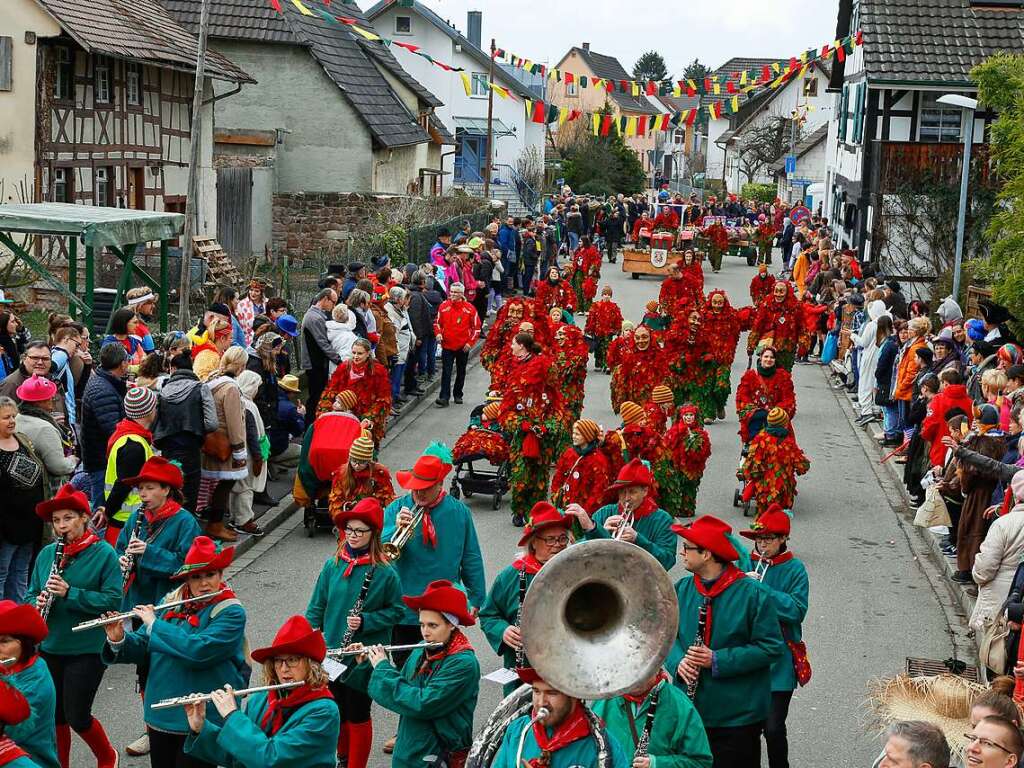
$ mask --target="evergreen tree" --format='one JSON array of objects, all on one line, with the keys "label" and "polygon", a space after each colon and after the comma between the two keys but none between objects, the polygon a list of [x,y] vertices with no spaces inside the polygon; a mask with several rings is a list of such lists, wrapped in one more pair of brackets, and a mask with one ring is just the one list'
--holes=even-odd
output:
[{"label": "evergreen tree", "polygon": [[661,81],[667,79],[668,73],[664,59],[660,53],[654,49],[646,52],[639,57],[634,66],[632,74],[634,79],[640,81]]}]

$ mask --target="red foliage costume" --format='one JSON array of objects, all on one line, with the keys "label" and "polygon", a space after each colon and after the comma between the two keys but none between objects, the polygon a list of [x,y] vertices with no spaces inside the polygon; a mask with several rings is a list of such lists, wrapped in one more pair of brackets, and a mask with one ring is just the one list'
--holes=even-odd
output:
[{"label": "red foliage costume", "polygon": [[609,370],[613,370],[622,363],[627,351],[632,348],[632,340],[634,331],[630,330],[615,338],[609,343],[606,358],[606,366]]},{"label": "red foliage costume", "polygon": [[786,411],[791,420],[796,414],[796,401],[792,379],[789,372],[777,366],[769,377],[761,374],[759,362],[754,367],[744,373],[736,392],[736,410],[740,425],[739,433],[744,444],[750,442],[749,425],[750,418],[760,409],[766,413],[773,407],[779,407]]},{"label": "red foliage costume", "polygon": [[555,467],[550,490],[552,502],[556,507],[563,508],[569,504],[577,503],[591,515],[603,505],[604,491],[616,476],[611,473],[609,459],[602,449],[594,445],[581,447],[571,446],[562,453]]},{"label": "red foliage costume", "polygon": [[591,305],[585,325],[585,333],[594,338],[594,349],[595,365],[597,369],[604,369],[608,368],[607,357],[610,343],[620,333],[623,320],[621,310],[615,302],[609,298],[597,301]]},{"label": "red foliage costume", "polygon": [[668,426],[668,420],[673,409],[671,405],[662,406],[652,400],[649,400],[643,404],[648,425],[658,433],[664,433]]},{"label": "red foliage costume", "polygon": [[785,428],[768,427],[758,434],[751,442],[743,470],[745,483],[744,498],[753,498],[756,502],[758,516],[776,502],[785,509],[792,509],[796,495],[797,476],[805,474],[810,468],[809,460],[797,444],[791,432]]},{"label": "red foliage costume", "polygon": [[665,380],[667,374],[665,353],[652,340],[645,349],[638,349],[635,332],[630,344],[624,349],[620,360],[613,370],[611,382],[611,398],[613,409],[617,414],[622,402],[629,400],[639,403],[645,402],[650,398],[653,387]]},{"label": "red foliage costume", "polygon": [[538,282],[535,299],[536,303],[541,306],[547,311],[554,307],[575,311],[576,307],[576,296],[571,284],[567,281],[560,278],[554,284],[549,278]]},{"label": "red foliage costume", "polygon": [[702,411],[712,417],[713,411],[708,394],[711,368],[710,355],[702,325],[690,325],[690,316],[696,308],[691,308],[686,317],[681,317],[669,328],[666,344],[666,351],[669,361],[668,386],[672,389],[676,406],[686,403],[699,403]]},{"label": "red foliage costume", "polygon": [[509,460],[510,456],[508,443],[506,437],[498,430],[496,424],[490,429],[485,421],[485,425],[473,426],[459,437],[452,451],[454,461],[459,462],[474,456],[485,456],[491,464],[497,466]]},{"label": "red foliage costume", "polygon": [[662,282],[658,301],[664,313],[671,318],[678,318],[683,316],[695,302],[694,287],[683,275],[677,276],[671,276]]},{"label": "red foliage costume", "polygon": [[339,513],[363,498],[374,497],[385,507],[395,499],[394,489],[389,469],[383,464],[372,462],[364,471],[354,472],[351,465],[347,463],[334,473],[329,498],[329,511],[332,519]]},{"label": "red foliage costume", "polygon": [[693,517],[696,512],[695,507],[698,490],[711,450],[710,436],[699,422],[699,412],[696,406],[688,405],[680,409],[676,421],[665,436],[665,444],[671,458],[674,468],[681,478],[681,495],[680,516]]},{"label": "red foliage costume", "polygon": [[766,270],[755,275],[750,284],[749,291],[752,303],[756,308],[763,300],[763,299],[771,294],[776,281],[775,277]]},{"label": "red foliage costume", "polygon": [[318,415],[330,411],[337,395],[346,390],[350,390],[356,394],[357,400],[354,412],[358,417],[368,419],[372,422],[372,434],[374,441],[378,445],[385,435],[387,420],[390,414],[392,402],[390,377],[386,367],[371,359],[361,366],[356,366],[351,359],[344,362],[336,368],[321,397],[317,411]]},{"label": "red foliage costume", "polygon": [[582,411],[585,391],[585,382],[589,357],[589,350],[584,339],[582,331],[576,326],[564,324],[556,331],[555,358],[555,365],[564,400],[565,408],[570,425],[578,419]]},{"label": "red foliage costume", "polygon": [[529,299],[518,297],[506,301],[496,315],[495,320],[485,340],[481,353],[481,363],[486,370],[491,371],[494,364],[509,348],[511,341],[523,322],[533,323],[534,335],[538,342],[544,346],[549,346],[553,339],[553,333],[545,310]]},{"label": "red foliage costume", "polygon": [[780,284],[786,285],[786,293],[781,302],[771,293],[758,305],[748,340],[748,354],[752,353],[761,339],[771,338],[776,349],[778,365],[790,371],[794,362],[803,325],[803,311],[794,294],[792,285],[788,282],[777,281],[776,287]]},{"label": "red foliage costume", "polygon": [[704,413],[705,418],[723,414],[731,389],[731,369],[735,356],[740,334],[746,324],[748,328],[750,313],[735,309],[729,302],[727,294],[721,290],[714,290],[708,296],[702,315],[701,335],[710,358],[707,362],[708,368],[708,405],[715,413]]}]

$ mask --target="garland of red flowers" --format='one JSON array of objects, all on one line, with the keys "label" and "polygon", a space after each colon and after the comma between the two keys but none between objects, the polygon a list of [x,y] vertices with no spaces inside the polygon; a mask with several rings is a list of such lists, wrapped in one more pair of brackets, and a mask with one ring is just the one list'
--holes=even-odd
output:
[{"label": "garland of red flowers", "polygon": [[456,442],[453,451],[453,458],[455,462],[460,462],[471,456],[485,456],[492,465],[498,466],[509,460],[509,446],[504,436],[497,432],[484,428],[475,427],[462,434]]}]

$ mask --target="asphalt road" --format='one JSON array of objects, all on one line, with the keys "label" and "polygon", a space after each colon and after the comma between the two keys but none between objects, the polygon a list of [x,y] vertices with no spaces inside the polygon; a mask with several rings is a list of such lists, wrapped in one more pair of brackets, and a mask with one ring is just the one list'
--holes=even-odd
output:
[{"label": "asphalt road", "polygon": [[[813,466],[800,483],[791,546],[807,565],[811,581],[811,604],[804,628],[814,679],[794,697],[789,719],[791,763],[797,766],[829,766],[856,768],[871,764],[879,750],[879,739],[865,716],[866,681],[903,671],[908,656],[942,660],[954,654],[954,641],[964,646],[956,612],[916,529],[892,506],[897,494],[877,465],[877,456],[853,427],[818,365],[797,366],[794,372],[799,410],[794,425]],[[231,582],[249,613],[248,637],[253,648],[267,643],[285,618],[304,609],[319,569],[336,545],[329,534],[307,539],[296,514],[282,526],[282,539],[232,576]],[[484,395],[487,373],[475,366],[467,379],[467,405],[440,410],[429,403],[396,426],[383,451],[383,460],[392,470],[408,468],[430,440],[453,442],[465,429],[470,409]],[[710,427],[713,449],[698,499],[698,513],[714,513],[741,529],[748,521],[731,505],[739,447],[735,415],[730,404],[728,420]],[[129,667],[108,669],[95,709],[117,746],[124,746],[142,732],[141,709]],[[507,508],[492,512],[490,498],[475,497],[468,502],[473,509],[489,580],[514,557],[519,531],[511,526]],[[626,317],[639,320],[646,302],[657,294],[659,282],[650,277],[633,282],[614,265],[605,264],[603,283],[610,283]],[[736,306],[749,303],[748,286],[754,271],[742,261],[728,258],[721,274],[706,276],[706,289],[725,288]],[[592,372],[588,378],[585,415],[608,427],[619,425],[610,408],[608,376]],[[389,764],[378,745],[394,732],[396,717],[375,707],[376,744],[370,765],[378,768]],[[476,627],[469,632],[485,674],[501,665]],[[478,727],[501,698],[498,685],[483,682],[477,714]],[[75,740],[74,765],[90,765],[84,745]],[[738,354],[733,377],[734,387],[746,366],[746,355]],[[143,765],[145,758],[125,758],[125,765]],[[677,565],[672,578],[683,575]]]}]

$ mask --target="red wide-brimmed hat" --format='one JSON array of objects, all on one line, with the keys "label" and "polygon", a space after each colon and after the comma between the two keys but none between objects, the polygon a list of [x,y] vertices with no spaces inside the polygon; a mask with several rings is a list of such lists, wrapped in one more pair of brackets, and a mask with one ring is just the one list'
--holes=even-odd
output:
[{"label": "red wide-brimmed hat", "polygon": [[24,721],[28,718],[31,712],[27,699],[19,690],[5,681],[0,680],[0,725],[15,725]]},{"label": "red wide-brimmed hat", "polygon": [[126,485],[137,486],[144,481],[154,482],[166,485],[178,490],[183,489],[183,475],[181,470],[176,464],[161,456],[153,456],[146,461],[137,476],[122,480]]},{"label": "red wide-brimmed hat", "polygon": [[434,486],[441,482],[452,468],[451,464],[446,463],[436,456],[430,455],[425,455],[418,458],[412,469],[408,471],[401,470],[395,473],[399,486],[407,490],[422,490]]},{"label": "red wide-brimmed hat", "polygon": [[532,667],[517,667],[515,671],[521,682],[528,685],[532,685],[534,683],[542,680],[542,679],[538,672]]},{"label": "red wide-brimmed hat", "polygon": [[362,499],[349,509],[337,513],[333,518],[334,525],[340,529],[349,520],[359,520],[365,523],[376,531],[381,531],[383,527],[384,511],[380,501],[374,497],[367,497]]},{"label": "red wide-brimmed hat", "polygon": [[654,482],[653,475],[649,467],[641,459],[633,459],[622,467],[615,481],[605,491],[606,500],[613,499],[621,489],[637,485],[650,489]]},{"label": "red wide-brimmed hat", "polygon": [[671,529],[678,535],[695,545],[710,552],[723,560],[732,561],[737,560],[740,556],[735,547],[726,535],[733,530],[727,523],[711,515],[705,515],[696,519],[692,524],[685,525],[673,524]]},{"label": "red wide-brimmed hat", "polygon": [[418,596],[403,596],[403,601],[405,605],[414,610],[431,610],[444,614],[449,614],[456,617],[460,626],[470,626],[476,623],[470,611],[466,594],[454,586],[452,582],[447,580],[437,580],[430,583],[422,595]]},{"label": "red wide-brimmed hat", "polygon": [[524,528],[517,546],[525,546],[531,537],[541,531],[552,528],[561,528],[567,531],[571,528],[575,517],[564,515],[551,504],[547,502],[542,501],[536,503],[531,510],[528,523]]},{"label": "red wide-brimmed hat", "polygon": [[289,655],[303,656],[322,663],[326,655],[327,646],[323,634],[320,630],[314,630],[307,619],[301,615],[295,615],[286,620],[278,631],[271,645],[267,647],[256,649],[251,652],[252,659],[259,663],[271,658]]},{"label": "red wide-brimmed hat", "polygon": [[213,539],[206,536],[198,536],[194,540],[186,556],[184,563],[170,579],[181,580],[192,574],[213,571],[222,571],[232,563],[235,550],[234,546],[219,550]]},{"label": "red wide-brimmed hat", "polygon": [[791,529],[791,519],[779,504],[774,503],[752,523],[750,530],[739,531],[741,536],[750,539],[754,539],[760,535],[776,535],[789,536]]},{"label": "red wide-brimmed hat", "polygon": [[64,484],[53,498],[36,504],[36,514],[46,522],[51,522],[54,512],[61,510],[69,510],[84,514],[92,514],[88,498],[83,492],[77,490],[70,484]]},{"label": "red wide-brimmed hat", "polygon": [[6,635],[26,638],[37,644],[48,636],[48,626],[33,605],[16,603],[10,600],[2,600],[0,604],[0,635]]}]

